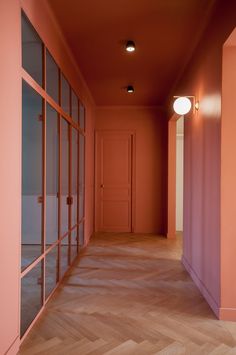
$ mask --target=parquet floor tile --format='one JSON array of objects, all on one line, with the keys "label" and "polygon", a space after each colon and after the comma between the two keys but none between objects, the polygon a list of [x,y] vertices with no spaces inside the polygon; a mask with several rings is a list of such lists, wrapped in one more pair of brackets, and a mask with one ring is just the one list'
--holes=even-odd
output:
[{"label": "parquet floor tile", "polygon": [[19,355],[128,355],[202,355],[206,354],[215,355],[236,355],[236,323],[218,321],[187,273],[181,263],[182,242],[179,236],[175,241],[154,235],[115,234],[103,233],[93,237],[88,247],[82,254],[75,265],[69,272],[61,285],[47,305],[45,310],[21,346]]}]

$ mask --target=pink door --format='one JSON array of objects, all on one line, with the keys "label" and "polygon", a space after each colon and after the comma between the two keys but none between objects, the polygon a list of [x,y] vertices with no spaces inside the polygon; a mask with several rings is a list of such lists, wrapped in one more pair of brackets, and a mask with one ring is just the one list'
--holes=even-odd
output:
[{"label": "pink door", "polygon": [[97,132],[96,141],[96,207],[96,230],[107,232],[131,232],[132,226],[132,134],[128,132],[101,131]]}]

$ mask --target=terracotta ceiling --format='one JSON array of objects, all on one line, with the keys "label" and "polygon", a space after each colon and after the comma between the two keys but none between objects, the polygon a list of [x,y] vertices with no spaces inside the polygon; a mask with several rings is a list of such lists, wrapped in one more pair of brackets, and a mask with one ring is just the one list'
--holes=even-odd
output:
[{"label": "terracotta ceiling", "polygon": [[[162,105],[170,91],[194,50],[213,6],[214,0],[65,0],[48,0],[69,45],[73,53],[86,82],[97,105]],[[123,49],[127,40],[134,40],[137,50],[133,53],[128,53]],[[135,94],[128,94],[124,88],[131,83],[135,88]]]}]

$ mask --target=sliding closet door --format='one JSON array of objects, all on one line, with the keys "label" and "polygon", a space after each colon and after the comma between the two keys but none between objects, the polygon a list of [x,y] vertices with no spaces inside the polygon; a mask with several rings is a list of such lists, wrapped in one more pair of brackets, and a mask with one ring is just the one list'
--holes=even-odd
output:
[{"label": "sliding closet door", "polygon": [[71,199],[71,226],[71,260],[72,262],[77,255],[78,251],[78,195],[78,131],[73,128],[71,130]]},{"label": "sliding closet door", "polygon": [[47,104],[46,113],[46,213],[45,244],[46,250],[50,249],[49,253],[47,253],[45,260],[45,298],[47,299],[56,286],[58,279],[58,228],[59,192],[59,122],[59,117],[57,111],[52,108],[49,104]]},{"label": "sliding closet door", "polygon": [[22,12],[22,155],[22,218],[21,293],[21,324],[20,335],[24,336],[43,308],[55,289],[78,254],[79,246],[84,244],[84,201],[85,183],[84,179],[85,123],[85,110],[76,93],[35,30],[30,23],[26,16]]},{"label": "sliding closet door", "polygon": [[42,107],[42,99],[30,86],[23,82],[23,95],[22,128],[22,249],[21,266],[23,270],[28,266],[43,253],[42,238],[42,196],[43,192],[42,181],[43,174],[42,161],[42,134],[43,130]]},{"label": "sliding closet door", "polygon": [[61,176],[61,210],[60,214],[61,218],[60,237],[64,239],[62,239],[60,245],[60,277],[62,277],[67,269],[69,264],[69,201],[70,203],[69,194],[69,126],[66,120],[61,118]]},{"label": "sliding closet door", "polygon": [[43,254],[43,231],[42,227],[43,205],[43,121],[42,110],[43,100],[30,86],[23,82],[22,109],[22,227],[21,266],[22,270],[29,268],[28,272],[21,278],[21,334],[22,336],[36,316],[43,304],[43,286],[42,282],[43,274],[43,263],[39,262],[31,269],[30,265]]}]

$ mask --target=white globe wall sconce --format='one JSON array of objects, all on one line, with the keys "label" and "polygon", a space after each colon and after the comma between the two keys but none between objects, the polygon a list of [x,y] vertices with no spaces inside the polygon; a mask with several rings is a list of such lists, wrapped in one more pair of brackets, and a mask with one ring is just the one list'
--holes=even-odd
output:
[{"label": "white globe wall sconce", "polygon": [[180,115],[185,115],[189,113],[193,106],[197,111],[199,108],[199,103],[195,101],[195,96],[174,96],[175,101],[174,99],[173,107],[175,112]]}]

